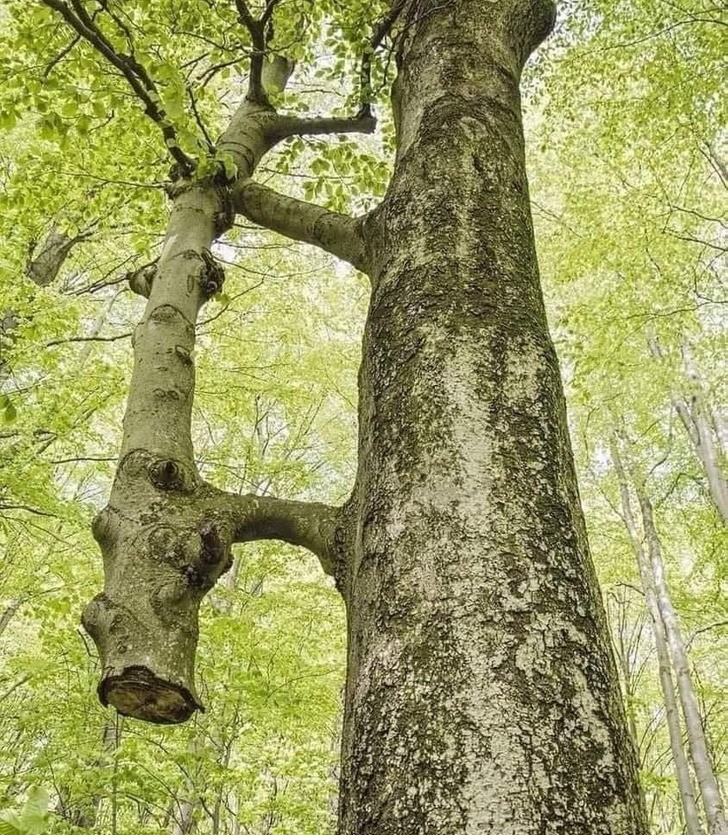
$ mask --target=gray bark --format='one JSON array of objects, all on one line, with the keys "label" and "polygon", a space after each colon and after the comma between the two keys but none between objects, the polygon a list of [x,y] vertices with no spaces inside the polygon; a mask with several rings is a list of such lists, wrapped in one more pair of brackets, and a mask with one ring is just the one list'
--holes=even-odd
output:
[{"label": "gray bark", "polygon": [[339,577],[349,612],[349,648],[340,805],[340,835],[592,833],[644,833],[645,827],[632,742],[628,735],[597,584],[589,557],[570,450],[558,363],[548,333],[540,289],[528,199],[518,84],[523,60],[550,28],[554,9],[548,2],[501,2],[487,6],[471,0],[448,4],[427,0],[406,5],[394,98],[398,134],[396,171],[383,205],[366,224],[372,255],[372,298],[365,331],[360,384],[359,472],[351,505],[353,553]]},{"label": "gray bark", "polygon": [[659,678],[665,707],[665,714],[674,766],[687,835],[703,835],[704,831],[698,814],[692,778],[683,742],[678,703],[672,671],[664,624],[658,603],[650,558],[643,545],[643,539],[633,513],[627,477],[616,442],[612,442],[612,459],[618,476],[622,516],[637,563],[646,605],[651,619],[658,663]]},{"label": "gray bark", "polygon": [[33,253],[28,259],[25,272],[28,277],[39,287],[46,287],[55,280],[66,259],[75,245],[89,235],[89,233],[83,233],[77,236],[70,236],[57,227],[53,226],[37,253]]},{"label": "gray bark", "polygon": [[[122,448],[109,504],[95,519],[93,531],[104,555],[105,589],[85,609],[82,622],[98,647],[104,668],[98,694],[104,704],[112,704],[123,714],[162,723],[183,721],[202,705],[194,687],[194,659],[198,634],[197,617],[201,599],[230,565],[230,544],[271,537],[307,547],[319,556],[325,571],[332,573],[338,510],[323,505],[281,501],[273,498],[227,494],[202,481],[195,465],[191,436],[191,413],[194,390],[195,321],[206,300],[220,288],[224,276],[209,251],[213,241],[232,224],[233,197],[215,182],[182,182],[171,188],[172,207],[166,238],[152,278],[145,282],[149,300],[133,340],[135,361],[123,425]],[[287,123],[268,107],[245,101],[235,114],[218,147],[232,156],[242,182],[251,176],[264,153],[284,136]],[[359,122],[327,121],[339,131],[360,129]],[[299,119],[290,129],[298,132],[303,123]],[[321,129],[321,122],[311,122],[312,130]]]},{"label": "gray bark", "polygon": [[[724,523],[728,525],[728,486],[721,462],[721,453],[722,439],[718,430],[714,425],[710,409],[706,402],[700,375],[688,346],[682,345],[681,350],[684,370],[692,389],[688,397],[674,389],[671,394],[671,402],[684,428],[705,475],[711,500]],[[653,356],[660,358],[665,357],[656,339],[652,339],[649,346]]]},{"label": "gray bark", "polygon": [[[54,225],[41,245],[37,253],[31,251],[26,262],[25,273],[32,282],[40,287],[46,287],[54,281],[72,250],[77,244],[90,237],[92,233],[91,228],[73,237],[60,230]],[[3,355],[12,345],[16,337],[16,331],[20,323],[17,314],[11,310],[0,311],[0,375],[4,371],[7,362]]]},{"label": "gray bark", "polygon": [[[484,9],[481,0],[399,2],[398,75],[393,97],[397,127],[397,169],[380,209],[361,221],[325,212],[249,183],[258,161],[278,140],[295,133],[371,129],[371,119],[306,121],[277,116],[256,83],[218,146],[234,155],[239,177],[230,192],[209,182],[175,186],[170,224],[134,342],[135,356],[120,461],[109,505],[93,524],[104,557],[105,590],[85,611],[84,622],[99,647],[104,669],[99,695],[123,713],[158,722],[182,721],[200,706],[193,679],[199,601],[229,564],[230,543],[275,537],[312,549],[347,601],[349,644],[340,804],[340,835],[544,835],[645,835],[644,811],[600,595],[588,551],[569,442],[561,382],[543,308],[531,222],[520,110],[519,79],[524,61],[554,24],[551,0],[499,0]],[[225,494],[199,479],[189,431],[194,379],[194,322],[219,276],[208,251],[229,222],[232,208],[291,237],[316,244],[368,271],[373,286],[360,375],[359,469],[352,497],[343,508]]]},{"label": "gray bark", "polygon": [[[687,431],[693,442],[694,448],[704,470],[712,500],[724,522],[728,526],[728,484],[721,465],[719,447],[722,439],[718,436],[716,441],[710,417],[710,410],[706,402],[700,375],[688,345],[682,345],[681,350],[684,368],[692,389],[690,397],[682,402],[683,409],[678,411]],[[689,424],[693,427],[692,433]]]},{"label": "gray bark", "polygon": [[0,638],[19,609],[21,604],[21,600],[11,600],[0,615]]}]

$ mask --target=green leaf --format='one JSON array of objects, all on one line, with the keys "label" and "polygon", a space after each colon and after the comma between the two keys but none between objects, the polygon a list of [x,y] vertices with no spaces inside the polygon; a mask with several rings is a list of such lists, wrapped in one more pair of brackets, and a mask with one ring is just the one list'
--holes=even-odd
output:
[{"label": "green leaf", "polygon": [[34,786],[29,791],[28,798],[21,814],[21,825],[24,835],[41,835],[47,829],[47,814],[49,802],[49,797],[48,793],[44,788]]},{"label": "green leaf", "polygon": [[24,835],[19,818],[16,813],[7,810],[0,813],[0,835]]},{"label": "green leaf", "polygon": [[78,101],[74,99],[70,99],[65,101],[61,107],[60,110],[61,115],[67,118],[72,118],[77,114],[78,110]]},{"label": "green leaf", "polygon": [[17,416],[17,410],[12,401],[8,400],[3,411],[3,423],[8,424],[14,422]]}]

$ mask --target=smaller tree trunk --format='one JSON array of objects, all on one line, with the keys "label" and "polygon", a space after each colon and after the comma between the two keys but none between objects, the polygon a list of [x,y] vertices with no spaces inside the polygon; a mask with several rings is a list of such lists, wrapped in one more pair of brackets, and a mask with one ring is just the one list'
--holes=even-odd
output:
[{"label": "smaller tree trunk", "polygon": [[637,485],[637,491],[642,515],[645,538],[648,544],[652,575],[660,614],[664,623],[666,636],[676,675],[678,690],[685,720],[691,754],[698,782],[709,831],[713,835],[728,835],[728,825],[697,702],[684,643],[676,614],[670,598],[662,556],[661,542],[655,526],[652,504],[642,485]]},{"label": "smaller tree trunk", "polygon": [[[728,484],[721,467],[719,447],[716,443],[710,417],[710,410],[706,402],[701,377],[689,347],[683,344],[681,350],[685,372],[692,384],[692,389],[690,397],[689,414],[695,429],[695,450],[705,472],[711,497],[724,522],[728,525]],[[720,436],[717,443],[721,442]]]},{"label": "smaller tree trunk", "polygon": [[643,547],[642,540],[632,509],[628,483],[615,440],[612,446],[612,456],[619,482],[622,517],[629,536],[638,567],[646,605],[651,619],[658,662],[659,678],[665,706],[666,719],[677,782],[687,835],[703,835],[704,831],[698,813],[692,779],[684,746],[675,687],[672,675],[664,625],[658,604],[649,558]]},{"label": "smaller tree trunk", "polygon": [[[628,618],[626,594],[619,600],[613,597],[618,613],[618,622],[611,627],[612,635],[616,634],[615,653],[622,680],[627,711],[627,720],[630,734],[636,746],[639,738],[633,707],[636,694],[636,678],[631,661],[633,638],[627,634],[627,622]],[[642,630],[642,623],[640,623],[636,641],[639,645]],[[608,607],[607,612],[609,617],[610,611]]]},{"label": "smaller tree trunk", "polygon": [[172,835],[191,835],[197,830],[197,823],[196,814],[198,807],[198,803],[193,799],[188,798],[175,802],[178,810],[173,819]]},{"label": "smaller tree trunk", "polygon": [[5,608],[0,615],[0,637],[2,635],[12,619],[20,608],[21,602],[20,600],[11,600],[9,604]]},{"label": "smaller tree trunk", "polygon": [[[699,372],[688,347],[682,344],[681,351],[685,373],[692,383],[692,392],[688,398],[675,391],[670,392],[671,402],[686,432],[705,475],[710,496],[715,507],[725,523],[728,524],[728,485],[721,466],[720,455],[721,438],[711,419],[710,409],[706,404]],[[664,353],[655,339],[651,339],[649,344],[652,355],[657,358],[664,358]]]}]

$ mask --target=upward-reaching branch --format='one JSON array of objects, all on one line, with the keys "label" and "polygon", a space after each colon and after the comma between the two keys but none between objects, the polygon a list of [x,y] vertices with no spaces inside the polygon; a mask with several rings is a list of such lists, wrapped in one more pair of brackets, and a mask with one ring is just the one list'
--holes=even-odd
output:
[{"label": "upward-reaching branch", "polygon": [[[268,21],[259,20],[254,18],[244,0],[235,0],[240,22],[246,27],[250,35],[253,47],[250,66],[249,87],[247,97],[249,101],[260,104],[269,104],[262,80],[262,74],[266,50],[265,37],[265,27]],[[273,10],[271,7],[268,17],[269,20]]]},{"label": "upward-reaching branch", "polygon": [[137,97],[144,106],[145,114],[160,127],[163,137],[171,155],[181,168],[184,174],[190,174],[194,167],[193,161],[180,148],[176,132],[160,103],[161,99],[155,84],[145,69],[133,56],[118,53],[94,21],[88,14],[80,0],[71,0],[73,10],[63,0],[40,0],[43,4],[59,13],[76,32],[120,71]]},{"label": "upward-reaching branch", "polygon": [[405,4],[405,0],[395,0],[389,13],[375,24],[372,34],[362,54],[360,73],[360,101],[363,113],[370,115],[373,95],[371,85],[371,74],[372,58],[384,39],[388,35],[401,12]]}]

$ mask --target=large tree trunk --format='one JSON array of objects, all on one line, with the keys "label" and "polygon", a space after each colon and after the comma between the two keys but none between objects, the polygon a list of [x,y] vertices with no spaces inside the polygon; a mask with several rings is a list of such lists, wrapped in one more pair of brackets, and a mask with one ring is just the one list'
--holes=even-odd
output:
[{"label": "large tree trunk", "polygon": [[687,835],[703,835],[703,828],[698,814],[693,784],[683,740],[678,703],[665,633],[665,627],[658,603],[650,558],[645,551],[643,540],[633,513],[627,477],[619,452],[616,440],[612,444],[612,457],[619,482],[622,517],[629,536],[638,567],[646,605],[651,618],[658,664],[659,679],[662,692],[671,750]]},{"label": "large tree trunk", "polygon": [[340,835],[460,835],[491,832],[500,835],[644,833],[645,826],[632,742],[628,735],[596,577],[589,557],[573,467],[559,369],[546,324],[531,224],[518,83],[523,62],[552,26],[554,9],[548,0],[457,1],[423,0],[406,5],[394,98],[398,140],[396,169],[388,194],[368,228],[373,258],[373,291],[365,333],[361,373],[359,468],[352,509],[355,519],[354,553],[342,582],[348,610],[349,648],[340,807]]}]

